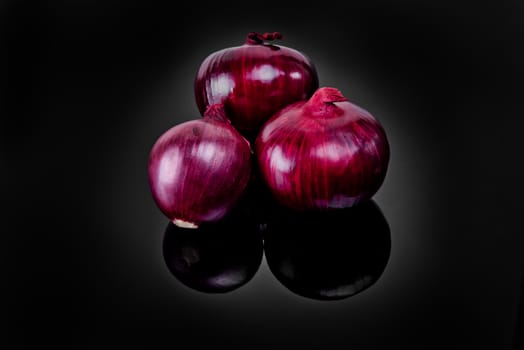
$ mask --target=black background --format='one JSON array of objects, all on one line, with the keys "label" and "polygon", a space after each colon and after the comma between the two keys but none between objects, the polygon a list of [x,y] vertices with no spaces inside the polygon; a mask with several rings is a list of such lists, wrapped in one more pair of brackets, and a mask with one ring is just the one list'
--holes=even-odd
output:
[{"label": "black background", "polygon": [[[31,343],[71,349],[128,348],[161,348],[171,346],[226,345],[230,348],[323,348],[380,349],[384,348],[425,349],[457,348],[512,349],[518,322],[524,262],[523,258],[524,236],[521,227],[523,95],[523,4],[518,1],[457,2],[433,1],[315,3],[288,8],[281,2],[259,2],[250,7],[189,3],[187,10],[174,2],[77,0],[36,3],[14,1],[1,3],[3,36],[2,63],[1,172],[4,214],[2,230],[3,283],[7,335],[0,340],[9,348],[23,348]],[[282,44],[304,51],[317,65],[321,86],[336,86],[352,101],[367,109],[379,119],[388,133],[392,154],[387,180],[375,197],[391,228],[392,252],[384,274],[372,288],[345,300],[328,302],[310,300],[291,293],[275,280],[264,261],[255,277],[242,288],[221,296],[191,291],[170,275],[162,260],[161,244],[167,221],[157,209],[148,189],[146,166],[149,151],[157,137],[174,124],[199,117],[193,95],[193,78],[202,60],[213,51],[242,44],[248,31],[279,31],[286,36]]]}]

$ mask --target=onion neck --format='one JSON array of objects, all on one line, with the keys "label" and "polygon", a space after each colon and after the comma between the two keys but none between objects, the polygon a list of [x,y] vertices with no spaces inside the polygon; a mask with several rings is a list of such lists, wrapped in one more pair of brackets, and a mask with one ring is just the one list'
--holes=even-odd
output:
[{"label": "onion neck", "polygon": [[213,104],[208,107],[205,112],[203,116],[204,119],[218,121],[226,123],[231,123],[231,122],[228,117],[227,119],[226,113],[224,107],[224,105],[219,103],[220,104]]},{"label": "onion neck", "polygon": [[311,114],[317,116],[321,116],[326,117],[334,115],[339,115],[343,113],[343,110],[338,106],[334,103],[341,102],[347,102],[348,100],[338,89],[329,87],[323,87],[316,90],[316,91],[308,101],[304,104],[303,108]]},{"label": "onion neck", "polygon": [[263,45],[265,41],[270,41],[283,39],[283,35],[278,32],[266,33],[262,34],[254,32],[250,32],[247,36],[245,44],[250,45]]},{"label": "onion neck", "polygon": [[[210,120],[218,121],[224,123],[231,124],[231,120],[227,116],[225,110],[224,105],[220,103],[216,104],[213,104],[208,107],[203,115],[203,119]],[[252,154],[253,152],[251,145],[251,142],[247,139],[242,134],[238,133],[241,138],[245,141],[249,148]]]}]

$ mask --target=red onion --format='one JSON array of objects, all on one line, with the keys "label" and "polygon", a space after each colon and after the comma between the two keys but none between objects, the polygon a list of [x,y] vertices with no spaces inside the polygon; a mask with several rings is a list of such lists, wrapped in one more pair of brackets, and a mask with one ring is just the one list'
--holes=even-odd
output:
[{"label": "red onion", "polygon": [[311,60],[302,53],[292,48],[265,43],[277,39],[282,39],[282,35],[276,32],[263,34],[249,33],[245,44],[240,46],[227,48],[210,54],[202,63],[196,76],[194,86],[196,102],[202,114],[210,104],[223,103],[227,114],[234,126],[244,135],[254,135],[264,122],[280,109],[294,102],[309,98],[318,87],[318,79],[316,69]]},{"label": "red onion", "polygon": [[196,228],[200,223],[216,221],[225,216],[238,201],[249,181],[251,169],[251,150],[249,144],[234,128],[225,116],[222,105],[211,105],[204,114],[204,118],[185,122],[169,129],[155,143],[150,154],[148,170],[150,187],[155,201],[162,212],[178,226]]},{"label": "red onion", "polygon": [[293,209],[304,210],[350,207],[362,200],[372,197],[383,183],[389,160],[389,146],[384,129],[370,113],[347,100],[340,91],[334,88],[325,87],[317,90],[310,100],[297,102],[276,113],[263,127],[256,141],[255,150],[262,176],[277,200],[282,204]]}]

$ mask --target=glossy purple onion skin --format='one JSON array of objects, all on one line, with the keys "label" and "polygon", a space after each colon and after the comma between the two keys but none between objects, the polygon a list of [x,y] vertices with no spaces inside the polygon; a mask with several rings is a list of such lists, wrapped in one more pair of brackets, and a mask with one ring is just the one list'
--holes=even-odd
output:
[{"label": "glossy purple onion skin", "polygon": [[277,200],[287,207],[298,210],[313,210],[335,208],[347,208],[373,196],[381,186],[385,178],[389,161],[390,151],[385,131],[379,122],[367,111],[348,101],[329,103],[314,109],[307,108],[307,103],[302,101],[291,105],[274,115],[263,127],[256,141],[255,151],[262,176]]},{"label": "glossy purple onion skin", "polygon": [[244,45],[224,49],[210,54],[202,63],[195,78],[194,89],[196,102],[199,109],[202,114],[210,104],[224,103],[227,114],[233,124],[243,135],[250,136],[256,134],[264,122],[280,109],[292,103],[309,98],[318,87],[318,78],[316,69],[313,63],[306,55],[292,48],[265,43],[250,42],[249,38]]},{"label": "glossy purple onion skin", "polygon": [[182,222],[197,226],[204,222],[211,222],[219,220],[229,213],[241,196],[249,181],[251,170],[251,149],[245,139],[227,122],[204,117],[203,119],[188,121],[173,127],[164,133],[154,145],[150,154],[148,168],[149,182],[153,197],[160,210],[172,221],[178,225]]}]

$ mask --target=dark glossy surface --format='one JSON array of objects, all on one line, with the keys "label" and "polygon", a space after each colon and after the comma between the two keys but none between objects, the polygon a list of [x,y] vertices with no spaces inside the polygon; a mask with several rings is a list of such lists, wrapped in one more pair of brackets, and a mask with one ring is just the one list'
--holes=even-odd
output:
[{"label": "dark glossy surface", "polygon": [[185,229],[169,223],[165,231],[163,242],[163,255],[166,265],[173,276],[186,286],[199,291],[209,293],[223,293],[232,291],[246,284],[256,273],[261,263],[263,255],[263,246],[258,224],[248,215],[243,211],[238,209],[218,222],[202,224],[198,229]]},{"label": "dark glossy surface", "polygon": [[255,135],[263,122],[284,106],[297,101],[306,99],[311,96],[318,86],[318,79],[316,69],[313,62],[304,54],[292,48],[273,44],[252,42],[248,39],[244,45],[228,48],[212,53],[202,62],[194,82],[194,88],[197,106],[202,114],[209,105],[216,103],[224,103],[228,116],[239,131],[250,139],[254,139]]},{"label": "dark glossy surface", "polygon": [[175,126],[164,133],[155,143],[150,153],[148,169],[150,189],[157,205],[164,214],[177,225],[194,226],[204,222],[212,222],[220,219],[225,216],[238,201],[249,181],[251,170],[251,151],[249,145],[227,121],[216,120],[206,116],[203,119],[188,121]]},{"label": "dark glossy surface", "polygon": [[299,295],[313,299],[326,300],[336,300],[346,298],[361,292],[373,285],[383,273],[389,259],[391,246],[390,229],[386,219],[375,202],[366,201],[350,208],[318,213],[300,213],[282,209],[268,224],[265,233],[264,247],[267,264],[274,275],[286,288]]},{"label": "dark glossy surface", "polygon": [[320,88],[308,102],[298,102],[280,111],[264,125],[256,141],[255,150],[262,176],[279,202],[288,207],[302,210],[349,207],[364,199],[371,198],[381,186],[386,175],[390,155],[389,144],[383,127],[369,112],[350,102],[344,100],[342,95],[331,96],[330,88]]},{"label": "dark glossy surface", "polygon": [[[524,269],[522,134],[524,127],[524,47],[522,43],[524,16],[522,0],[452,1],[391,1],[319,3],[256,2],[227,7],[222,4],[182,7],[176,2],[141,0],[83,1],[30,1],[6,0],[0,6],[6,15],[0,22],[5,29],[0,53],[1,84],[6,84],[5,103],[0,103],[0,154],[3,208],[0,232],[2,264],[0,350],[21,350],[46,348],[70,350],[134,349],[336,350],[516,350],[514,340],[523,336],[521,304]],[[195,291],[179,282],[166,267],[161,250],[167,220],[154,203],[148,184],[146,165],[153,142],[167,129],[189,117],[201,118],[194,102],[193,82],[199,65],[209,52],[244,41],[247,31],[279,30],[286,35],[285,43],[309,53],[316,64],[323,85],[339,87],[352,102],[365,107],[384,125],[391,148],[391,158],[384,184],[374,197],[391,227],[391,253],[386,268],[375,285],[352,297],[328,302],[301,297],[289,291],[273,276],[264,259],[252,280],[230,293],[209,294]]]}]

